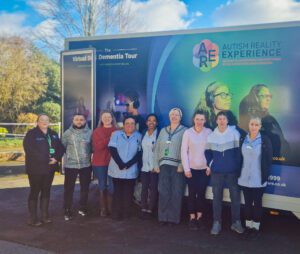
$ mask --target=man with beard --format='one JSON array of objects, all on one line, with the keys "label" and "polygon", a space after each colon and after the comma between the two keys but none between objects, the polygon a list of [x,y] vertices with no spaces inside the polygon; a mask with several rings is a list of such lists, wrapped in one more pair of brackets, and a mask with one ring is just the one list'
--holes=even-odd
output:
[{"label": "man with beard", "polygon": [[62,136],[62,142],[65,147],[66,151],[65,160],[65,171],[64,194],[64,205],[65,213],[64,217],[66,221],[71,220],[72,218],[72,205],[74,189],[77,177],[79,174],[80,186],[80,198],[78,214],[82,216],[87,216],[87,202],[88,198],[89,186],[91,179],[91,174],[92,170],[91,165],[91,155],[92,151],[91,138],[92,132],[89,128],[86,123],[86,119],[84,115],[78,113],[73,116],[73,120],[72,124],[68,130],[66,130]]}]

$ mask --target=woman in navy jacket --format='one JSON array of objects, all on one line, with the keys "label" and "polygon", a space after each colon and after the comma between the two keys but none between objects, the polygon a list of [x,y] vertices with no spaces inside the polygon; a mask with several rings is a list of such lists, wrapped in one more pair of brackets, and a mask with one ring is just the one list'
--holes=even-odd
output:
[{"label": "woman in navy jacket", "polygon": [[43,223],[50,223],[51,221],[48,215],[48,211],[50,194],[50,190],[54,176],[55,171],[59,169],[58,163],[62,158],[64,151],[63,146],[56,132],[48,128],[49,124],[49,119],[47,115],[43,114],[38,116],[37,125],[38,126],[28,131],[24,139],[23,145],[25,153],[25,165],[28,176],[30,187],[30,193],[28,199],[28,205],[30,217],[28,224],[32,226],[40,226],[41,224],[37,216],[38,199],[40,194],[41,219]]}]

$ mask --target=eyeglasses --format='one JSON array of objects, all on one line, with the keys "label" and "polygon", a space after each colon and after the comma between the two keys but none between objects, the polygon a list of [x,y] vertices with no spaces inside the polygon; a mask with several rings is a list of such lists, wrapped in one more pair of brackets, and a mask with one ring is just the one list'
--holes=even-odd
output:
[{"label": "eyeglasses", "polygon": [[259,98],[262,99],[272,99],[272,94],[262,94],[258,95]]},{"label": "eyeglasses", "polygon": [[223,99],[232,98],[233,94],[232,93],[228,93],[223,92],[213,95],[215,97],[219,96]]}]

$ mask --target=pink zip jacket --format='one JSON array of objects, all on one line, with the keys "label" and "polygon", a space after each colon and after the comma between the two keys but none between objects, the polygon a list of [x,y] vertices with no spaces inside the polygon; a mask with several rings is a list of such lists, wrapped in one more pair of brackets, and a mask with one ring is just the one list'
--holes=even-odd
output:
[{"label": "pink zip jacket", "polygon": [[207,165],[207,162],[205,156],[205,151],[207,140],[208,135],[212,132],[210,129],[204,127],[202,131],[198,134],[195,130],[193,126],[184,132],[184,133],[182,141],[181,152],[181,158],[184,170],[186,172],[190,171],[190,169],[206,169]]}]

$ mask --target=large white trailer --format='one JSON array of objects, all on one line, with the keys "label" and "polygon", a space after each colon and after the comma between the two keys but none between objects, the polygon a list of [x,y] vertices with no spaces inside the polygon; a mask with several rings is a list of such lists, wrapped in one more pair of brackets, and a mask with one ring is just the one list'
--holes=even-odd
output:
[{"label": "large white trailer", "polygon": [[[160,125],[166,125],[168,120],[167,114],[170,108],[175,106],[183,109],[183,124],[190,126],[192,114],[196,108],[202,108],[214,115],[214,96],[211,92],[211,84],[215,82],[222,83],[227,89],[231,100],[222,108],[233,113],[239,126],[246,129],[249,113],[256,113],[265,120],[264,130],[271,138],[274,150],[272,167],[262,205],[268,208],[292,211],[299,219],[300,215],[300,156],[299,152],[300,144],[299,82],[300,78],[300,22],[280,23],[194,30],[175,31],[76,38],[70,38],[65,41],[65,50],[62,54],[63,116],[63,129],[70,125],[70,117],[76,110],[86,114],[92,126],[96,125],[100,110],[107,109],[114,111],[116,117],[120,120],[125,110],[125,94],[127,90],[136,91],[140,105],[139,111],[143,114],[154,112],[160,116]],[[208,188],[207,197],[212,199],[211,188]],[[225,200],[229,200],[228,192],[225,191]]]}]

